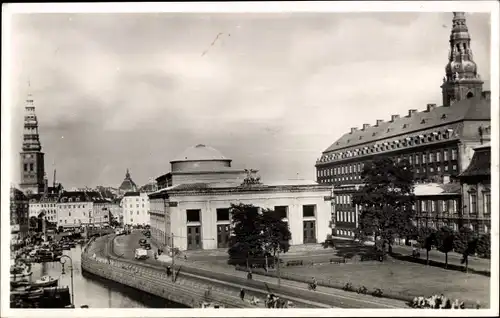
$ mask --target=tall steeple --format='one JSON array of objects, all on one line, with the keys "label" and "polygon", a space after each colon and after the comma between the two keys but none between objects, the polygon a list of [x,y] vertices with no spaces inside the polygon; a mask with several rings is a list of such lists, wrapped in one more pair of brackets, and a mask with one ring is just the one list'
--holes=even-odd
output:
[{"label": "tall steeple", "polygon": [[20,161],[21,167],[21,178],[20,187],[28,194],[43,193],[45,185],[44,178],[45,173],[44,166],[44,153],[41,151],[42,147],[39,139],[38,124],[37,118],[35,113],[35,109],[33,97],[29,92],[25,105],[24,130],[21,156]]},{"label": "tall steeple", "polygon": [[468,98],[481,95],[483,82],[477,72],[477,65],[473,60],[473,56],[470,44],[471,38],[467,29],[465,14],[462,12],[454,12],[453,23],[449,42],[450,46],[448,58],[448,62],[445,68],[445,77],[443,78],[442,93],[444,106],[449,106],[458,101]]}]

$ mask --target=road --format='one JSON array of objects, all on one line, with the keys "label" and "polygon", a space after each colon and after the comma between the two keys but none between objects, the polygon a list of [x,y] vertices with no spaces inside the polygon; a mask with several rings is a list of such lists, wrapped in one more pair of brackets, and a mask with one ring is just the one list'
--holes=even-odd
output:
[{"label": "road", "polygon": [[[277,279],[275,278],[254,274],[252,279],[258,282],[265,283],[274,290],[285,292],[284,289],[292,289],[296,292],[303,295],[304,298],[311,293],[318,302],[322,303],[331,304],[336,307],[345,308],[407,308],[406,304],[402,301],[384,298],[378,298],[368,295],[361,295],[332,288],[319,286],[316,292],[309,291],[306,284],[299,282],[281,279],[281,287],[277,287]],[[216,273],[225,275],[228,281],[232,283],[237,280],[246,279],[246,272],[237,271],[231,267],[217,264],[195,263],[176,258],[175,263],[183,266],[183,271],[189,273],[190,268],[200,269]],[[134,251],[138,244],[139,239],[144,238],[140,232],[133,232],[131,235],[123,236],[116,240],[116,247],[115,252],[124,258],[133,259],[134,255]],[[149,258],[146,262],[152,264],[165,266],[165,263]]]}]

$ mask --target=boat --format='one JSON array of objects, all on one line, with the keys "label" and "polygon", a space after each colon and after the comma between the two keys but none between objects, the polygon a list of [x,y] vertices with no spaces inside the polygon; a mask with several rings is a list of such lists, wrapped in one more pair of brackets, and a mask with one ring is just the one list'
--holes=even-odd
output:
[{"label": "boat", "polygon": [[58,278],[56,278],[49,276],[44,276],[37,280],[33,283],[32,282],[32,287],[50,287],[57,286],[58,280]]},{"label": "boat", "polygon": [[19,273],[11,274],[11,281],[16,281],[24,279],[29,277],[33,274],[32,273],[29,269],[26,268],[23,272]]},{"label": "boat", "polygon": [[69,244],[65,243],[63,244],[62,245],[62,249],[65,250],[70,250],[70,248],[71,248]]},{"label": "boat", "polygon": [[22,279],[24,280],[12,281],[10,282],[11,288],[15,288],[23,286],[29,286],[30,284],[28,280]]},{"label": "boat", "polygon": [[34,288],[30,286],[22,286],[16,288],[11,291],[11,295],[15,296],[19,296],[25,298],[33,298],[42,297],[44,293],[44,292],[43,288]]}]

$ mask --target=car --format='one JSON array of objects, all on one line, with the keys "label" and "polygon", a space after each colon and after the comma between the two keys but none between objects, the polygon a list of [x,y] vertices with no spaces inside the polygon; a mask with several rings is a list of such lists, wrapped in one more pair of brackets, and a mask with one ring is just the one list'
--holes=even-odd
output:
[{"label": "car", "polygon": [[147,242],[147,240],[145,239],[140,239],[139,241],[139,245],[142,246],[144,246]]},{"label": "car", "polygon": [[147,244],[144,244],[144,248],[147,250],[151,250],[152,248],[150,244],[149,243],[145,243]]}]

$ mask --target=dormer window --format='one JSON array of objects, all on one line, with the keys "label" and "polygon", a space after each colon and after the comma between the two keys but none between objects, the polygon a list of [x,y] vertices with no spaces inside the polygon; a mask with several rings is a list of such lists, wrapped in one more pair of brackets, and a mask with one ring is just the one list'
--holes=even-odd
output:
[{"label": "dormer window", "polygon": [[422,119],[421,124],[425,124],[426,123],[425,119]]},{"label": "dormer window", "polygon": [[407,126],[409,125],[405,124],[403,125],[403,129],[407,128]]},{"label": "dormer window", "polygon": [[447,118],[446,115],[447,114],[442,114],[441,118],[442,120]]}]

